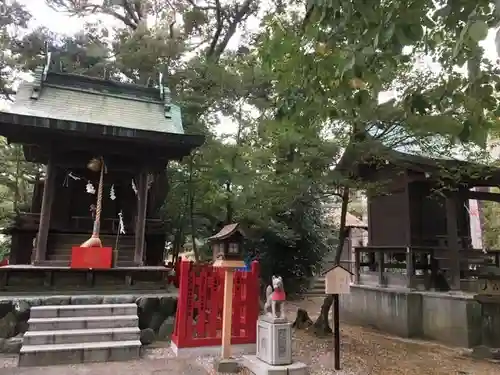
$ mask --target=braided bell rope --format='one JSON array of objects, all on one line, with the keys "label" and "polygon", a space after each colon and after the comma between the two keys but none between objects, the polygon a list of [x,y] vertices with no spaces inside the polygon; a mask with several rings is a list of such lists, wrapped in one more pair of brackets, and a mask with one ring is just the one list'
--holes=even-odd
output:
[{"label": "braided bell rope", "polygon": [[105,167],[103,158],[101,158],[101,161],[100,176],[98,188],[97,199],[95,219],[92,236],[92,238],[97,238],[99,237],[100,227],[100,220],[102,209],[103,186],[103,179],[104,171]]}]

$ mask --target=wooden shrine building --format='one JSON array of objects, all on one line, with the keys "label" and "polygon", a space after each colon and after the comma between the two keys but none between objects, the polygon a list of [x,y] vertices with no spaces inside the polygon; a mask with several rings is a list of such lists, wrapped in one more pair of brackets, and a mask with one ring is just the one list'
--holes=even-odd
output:
[{"label": "wooden shrine building", "polygon": [[[490,256],[484,254],[483,249],[472,249],[468,206],[470,199],[488,200],[500,202],[500,194],[472,191],[474,187],[495,186],[500,185],[500,169],[451,159],[436,159],[404,153],[386,148],[373,141],[375,143],[349,147],[337,165],[337,170],[349,178],[364,181],[368,186],[368,246],[357,248],[358,253],[368,255],[368,262],[361,254],[357,260],[357,276],[358,282],[372,272],[374,283],[385,285],[395,283],[413,287],[423,281],[425,272],[442,272],[446,277],[452,290],[461,288],[461,281],[474,274],[472,268],[490,261]],[[368,266],[368,271],[364,273],[358,269]]]},{"label": "wooden shrine building", "polygon": [[35,70],[35,81],[22,83],[9,110],[0,113],[0,134],[12,143],[22,144],[26,161],[46,166],[44,179],[34,187],[32,207],[28,212],[19,212],[9,230],[12,237],[10,265],[31,264],[38,266],[69,267],[72,246],[78,246],[92,234],[94,207],[99,174],[86,168],[90,159],[103,157],[105,168],[100,237],[104,246],[113,247],[118,253],[113,267],[162,266],[165,243],[165,229],[159,214],[167,192],[166,166],[170,160],[179,160],[204,142],[204,136],[184,134],[180,108],[172,102],[169,90],[160,83],[160,88],[145,87],[85,76],[52,71],[50,63]]}]

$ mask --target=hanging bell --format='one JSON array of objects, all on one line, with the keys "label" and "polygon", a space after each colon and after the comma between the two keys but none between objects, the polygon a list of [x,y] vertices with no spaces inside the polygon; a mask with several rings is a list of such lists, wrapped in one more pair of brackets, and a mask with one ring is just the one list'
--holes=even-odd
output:
[{"label": "hanging bell", "polygon": [[101,169],[102,164],[102,160],[97,158],[93,158],[88,162],[87,167],[87,168],[94,172],[99,172]]}]

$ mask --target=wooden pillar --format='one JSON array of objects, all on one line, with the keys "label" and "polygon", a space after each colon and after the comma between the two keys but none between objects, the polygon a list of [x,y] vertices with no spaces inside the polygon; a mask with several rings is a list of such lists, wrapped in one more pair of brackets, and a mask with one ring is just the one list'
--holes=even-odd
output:
[{"label": "wooden pillar", "polygon": [[361,257],[361,253],[356,248],[354,256],[355,257],[354,268],[354,272],[353,270],[355,277],[354,275],[355,284],[360,284],[360,277]]},{"label": "wooden pillar", "polygon": [[406,250],[406,263],[407,283],[407,288],[411,288],[413,286],[412,281],[413,278],[415,274],[414,259],[414,255],[411,247],[407,245]]},{"label": "wooden pillar", "polygon": [[457,208],[456,195],[452,194],[446,197],[446,211],[447,233],[447,241],[450,276],[450,286],[452,290],[460,290],[460,250],[458,234],[457,215]]},{"label": "wooden pillar", "polygon": [[349,266],[349,270],[352,271],[352,264],[351,266],[353,259],[353,252],[352,241],[353,229],[349,227],[347,230],[347,237],[346,235],[347,243],[347,251],[348,249],[347,259]]},{"label": "wooden pillar", "polygon": [[222,333],[222,359],[230,359],[231,355],[231,341],[232,313],[233,309],[232,307],[233,289],[234,269],[228,267],[225,271],[224,293],[223,296],[223,310]]},{"label": "wooden pillar", "polygon": [[378,263],[378,280],[379,286],[384,286],[385,284],[384,280],[385,256],[383,251],[382,250],[378,250],[380,251],[377,251],[376,255],[378,259],[377,261]]},{"label": "wooden pillar", "polygon": [[148,194],[147,183],[147,173],[143,171],[139,175],[139,179],[137,189],[137,212],[135,230],[135,244],[134,263],[137,265],[143,265],[143,259],[145,244],[145,230],[147,207],[147,198]]},{"label": "wooden pillar", "polygon": [[407,220],[405,231],[406,251],[406,284],[407,288],[412,288],[412,280],[415,274],[415,269],[414,254],[411,247],[412,245],[412,226],[413,212],[411,202],[411,196],[412,196],[410,188],[412,186],[410,178],[406,170],[405,177],[405,183],[406,181],[405,190],[405,204]]},{"label": "wooden pillar", "polygon": [[43,190],[41,209],[40,215],[39,226],[36,243],[34,262],[36,264],[46,260],[47,247],[47,243],[50,225],[51,210],[53,201],[56,177],[56,169],[52,157],[48,162],[46,169],[46,175]]}]

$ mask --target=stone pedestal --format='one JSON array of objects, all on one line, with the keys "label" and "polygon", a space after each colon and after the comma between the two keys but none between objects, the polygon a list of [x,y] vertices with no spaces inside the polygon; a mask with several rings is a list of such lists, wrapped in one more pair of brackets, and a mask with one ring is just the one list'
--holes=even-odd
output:
[{"label": "stone pedestal", "polygon": [[292,363],[292,323],[290,323],[284,319],[275,319],[265,316],[263,316],[258,319],[257,326],[257,351],[256,355],[258,359],[270,365],[288,365]]},{"label": "stone pedestal", "polygon": [[262,361],[255,356],[251,355],[244,355],[242,362],[243,367],[248,369],[255,375],[309,375],[309,369],[307,365],[303,363],[299,362],[295,362],[291,364],[279,366],[270,365]]}]

